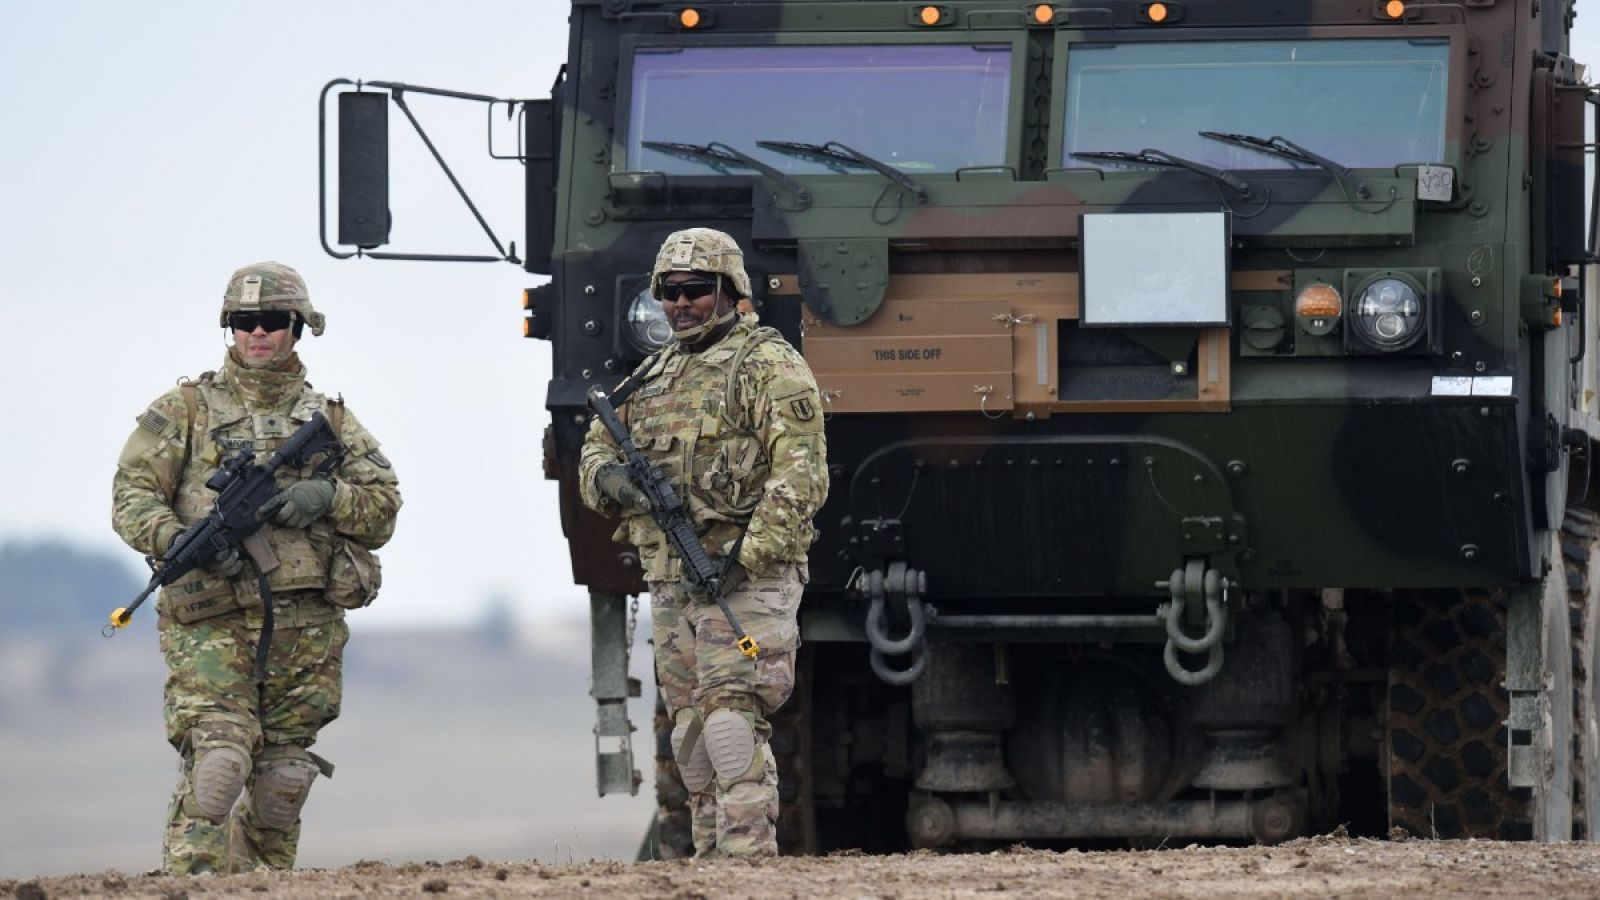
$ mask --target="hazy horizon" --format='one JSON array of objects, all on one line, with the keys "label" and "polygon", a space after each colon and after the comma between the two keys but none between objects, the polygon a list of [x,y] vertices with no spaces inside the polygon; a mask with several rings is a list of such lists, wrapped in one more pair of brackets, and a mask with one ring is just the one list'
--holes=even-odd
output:
[{"label": "hazy horizon", "polygon": [[[343,395],[394,462],[405,501],[394,540],[382,552],[386,581],[381,602],[352,620],[356,628],[468,621],[480,616],[489,597],[505,597],[519,619],[587,615],[586,594],[573,585],[553,484],[543,480],[539,459],[550,345],[521,337],[521,291],[545,280],[513,266],[333,260],[319,247],[317,211],[317,101],[324,84],[334,78],[394,80],[505,97],[545,97],[567,50],[565,5],[471,0],[446,6],[418,0],[233,4],[180,0],[146,4],[13,0],[0,5],[0,75],[14,87],[1,114],[8,140],[1,144],[0,303],[15,337],[0,361],[0,381],[12,410],[47,408],[44,419],[71,423],[55,436],[14,423],[0,449],[5,501],[0,507],[0,541],[54,537],[121,555],[133,573],[143,565],[109,528],[110,481],[118,452],[142,409],[182,377],[220,367],[226,345],[217,319],[223,287],[237,266],[272,258],[299,268],[328,324],[324,337],[304,337],[299,349],[316,389]],[[401,116],[391,112],[394,250],[482,253],[489,244]],[[500,237],[523,246],[522,169],[486,156],[483,106],[413,95],[412,107]]]}]

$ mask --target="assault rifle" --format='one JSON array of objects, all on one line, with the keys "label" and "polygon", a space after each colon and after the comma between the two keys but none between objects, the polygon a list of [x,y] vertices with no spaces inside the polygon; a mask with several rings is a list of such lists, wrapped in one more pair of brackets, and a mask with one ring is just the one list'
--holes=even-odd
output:
[{"label": "assault rifle", "polygon": [[[227,458],[205,484],[219,495],[211,511],[176,537],[160,561],[146,557],[154,573],[147,585],[128,606],[113,610],[102,633],[108,638],[131,621],[132,614],[156,588],[169,585],[230,548],[245,550],[254,566],[263,588],[262,600],[270,624],[271,598],[265,587],[265,574],[278,567],[278,561],[260,530],[264,524],[256,511],[279,491],[274,475],[281,466],[302,467],[320,452],[326,455],[315,471],[326,475],[342,458],[343,448],[325,417],[319,411],[303,424],[262,465],[255,464],[255,453],[246,448]],[[270,642],[270,625],[265,625],[262,646]]]},{"label": "assault rifle", "polygon": [[638,450],[605,393],[595,386],[587,394],[588,404],[623,451],[630,479],[649,501],[650,514],[683,564],[685,576],[694,587],[710,596],[718,605],[735,635],[737,648],[747,657],[754,659],[759,653],[757,642],[743,631],[723,596],[723,588],[728,572],[737,556],[737,549],[731,553],[720,570],[712,561],[695,534],[682,501],[667,477]]}]

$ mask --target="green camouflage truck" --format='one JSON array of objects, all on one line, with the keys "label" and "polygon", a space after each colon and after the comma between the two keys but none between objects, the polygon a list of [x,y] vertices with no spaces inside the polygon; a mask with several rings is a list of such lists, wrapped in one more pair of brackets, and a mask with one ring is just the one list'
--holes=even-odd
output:
[{"label": "green camouflage truck", "polygon": [[[1355,834],[1554,839],[1600,835],[1600,578],[1595,563],[1596,331],[1587,274],[1592,255],[1592,91],[1567,51],[1573,0],[1103,0],[1033,4],[995,0],[574,1],[568,56],[547,99],[508,102],[526,175],[526,271],[551,277],[527,292],[528,334],[553,344],[544,476],[558,481],[574,579],[591,593],[600,793],[640,788],[627,718],[629,599],[643,590],[632,548],[611,541],[613,524],[581,508],[575,481],[589,387],[611,387],[671,334],[646,288],[653,254],[669,231],[702,224],[731,232],[747,250],[756,310],[805,354],[823,392],[833,490],[816,523],[797,692],[777,721],[784,852],[1199,839],[1274,842],[1343,825]],[[339,232],[332,254],[386,257],[387,225],[383,109],[418,87],[340,81]],[[654,746],[659,853],[689,851],[683,796],[658,716]]]}]

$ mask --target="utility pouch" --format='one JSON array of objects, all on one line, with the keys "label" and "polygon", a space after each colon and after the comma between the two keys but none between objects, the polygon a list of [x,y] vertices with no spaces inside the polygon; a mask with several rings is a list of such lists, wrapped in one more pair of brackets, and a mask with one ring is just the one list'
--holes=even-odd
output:
[{"label": "utility pouch", "polygon": [[377,555],[370,550],[351,541],[340,538],[334,541],[332,554],[328,567],[328,581],[325,595],[328,602],[341,608],[354,609],[367,606],[376,598],[382,583],[381,563]]},{"label": "utility pouch", "polygon": [[179,624],[190,624],[235,611],[260,606],[260,597],[252,587],[239,579],[220,579],[201,569],[196,569],[169,585],[163,587],[158,605]]}]

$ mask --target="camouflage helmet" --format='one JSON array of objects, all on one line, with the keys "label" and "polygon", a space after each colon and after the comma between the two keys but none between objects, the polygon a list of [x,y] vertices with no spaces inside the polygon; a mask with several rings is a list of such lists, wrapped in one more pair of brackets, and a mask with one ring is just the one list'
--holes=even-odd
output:
[{"label": "camouflage helmet", "polygon": [[743,252],[732,237],[724,232],[707,228],[691,228],[675,232],[668,236],[658,252],[651,275],[651,287],[653,296],[664,275],[671,272],[695,272],[726,275],[731,279],[735,290],[740,297],[752,297],[751,283],[743,264]]},{"label": "camouflage helmet", "polygon": [[293,311],[309,325],[314,335],[320,336],[324,331],[325,317],[313,308],[303,279],[295,269],[280,263],[268,261],[248,265],[237,270],[232,274],[225,292],[220,317],[220,324],[227,328],[230,313],[282,310]]}]

